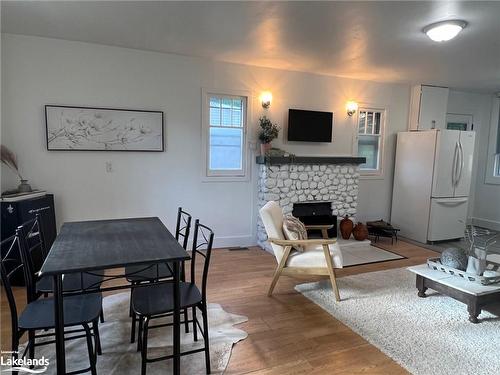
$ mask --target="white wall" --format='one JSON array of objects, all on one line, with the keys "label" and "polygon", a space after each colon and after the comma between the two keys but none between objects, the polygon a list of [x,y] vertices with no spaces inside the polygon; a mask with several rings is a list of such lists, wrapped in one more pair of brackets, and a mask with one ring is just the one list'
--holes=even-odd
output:
[{"label": "white wall", "polygon": [[493,172],[487,170],[488,147],[491,121],[492,96],[450,90],[448,105],[448,112],[452,113],[467,114],[473,114],[474,129],[476,132],[476,143],[472,190],[471,195],[472,201],[469,207],[469,215],[476,224],[490,227],[493,229],[500,229],[500,185],[490,184],[486,183],[486,174]]},{"label": "white wall", "polygon": [[[281,139],[274,144],[298,155],[351,155],[355,119],[347,117],[344,106],[347,99],[387,108],[387,143],[385,149],[385,174],[382,179],[360,181],[359,218],[389,218],[391,196],[395,133],[406,129],[410,88],[406,85],[384,84],[216,62],[188,57],[61,40],[2,34],[2,142],[17,152],[21,169],[35,188],[43,189],[55,193],[58,223],[73,220],[151,215],[160,216],[169,227],[174,225],[176,208],[181,205],[215,229],[218,246],[255,244],[255,193],[256,189],[254,155],[249,156],[253,167],[252,178],[246,182],[201,182],[201,88],[248,90],[253,93],[252,131],[254,136],[258,117],[265,112],[257,101],[261,90],[272,90],[274,100],[266,115],[283,126],[289,106],[334,111],[334,142],[326,145],[284,144]],[[166,127],[166,153],[75,152],[47,152],[45,145],[45,128],[43,109],[44,104],[59,104],[159,110],[165,111]],[[3,169],[2,190],[16,186],[15,176]],[[113,163],[114,172],[106,173],[105,164],[108,160]]]}]

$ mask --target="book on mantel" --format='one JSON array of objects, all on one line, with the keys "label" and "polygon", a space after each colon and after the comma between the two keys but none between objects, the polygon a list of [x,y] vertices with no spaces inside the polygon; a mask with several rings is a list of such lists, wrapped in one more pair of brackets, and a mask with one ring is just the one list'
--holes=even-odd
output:
[{"label": "book on mantel", "polygon": [[1,201],[4,202],[14,202],[23,200],[28,199],[37,198],[43,196],[44,196],[48,193],[46,191],[36,190],[30,192],[16,193],[4,195],[1,196]]}]

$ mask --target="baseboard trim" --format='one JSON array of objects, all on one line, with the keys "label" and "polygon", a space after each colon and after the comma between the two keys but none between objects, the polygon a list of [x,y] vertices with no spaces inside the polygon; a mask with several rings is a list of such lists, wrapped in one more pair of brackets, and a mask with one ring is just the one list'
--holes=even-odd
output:
[{"label": "baseboard trim", "polygon": [[[243,236],[237,236],[215,237],[214,239],[213,248],[218,248],[239,247],[246,247],[257,246],[257,241],[254,236],[250,235]],[[192,240],[189,240],[188,247],[189,251],[192,247]]]},{"label": "baseboard trim", "polygon": [[487,219],[472,217],[472,223],[475,225],[479,226],[493,230],[500,231],[500,221],[496,221]]}]

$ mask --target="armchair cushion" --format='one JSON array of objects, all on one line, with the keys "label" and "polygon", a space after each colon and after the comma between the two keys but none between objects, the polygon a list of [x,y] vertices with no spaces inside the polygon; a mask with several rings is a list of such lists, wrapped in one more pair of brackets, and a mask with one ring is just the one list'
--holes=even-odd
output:
[{"label": "armchair cushion", "polygon": [[[274,238],[280,240],[284,240],[285,238],[283,232],[283,213],[281,207],[274,201],[268,201],[259,211],[260,215],[267,234],[268,238]],[[275,256],[278,263],[280,262],[284,252],[283,246],[277,244],[271,243],[272,248]]]},{"label": "armchair cushion", "polygon": [[[284,216],[283,225],[283,230],[286,240],[307,240],[307,231],[305,225],[297,218],[291,215],[286,215],[288,216]],[[298,251],[303,251],[304,247],[301,245],[296,245],[292,247]]]},{"label": "armchair cushion", "polygon": [[[301,252],[295,251],[291,253],[287,261],[286,266],[293,267],[315,267],[322,268],[327,267],[326,260],[324,254],[323,245],[308,245],[305,247],[305,251]],[[330,254],[335,268],[343,268],[343,261],[341,252],[339,247],[337,243],[329,245]]]}]

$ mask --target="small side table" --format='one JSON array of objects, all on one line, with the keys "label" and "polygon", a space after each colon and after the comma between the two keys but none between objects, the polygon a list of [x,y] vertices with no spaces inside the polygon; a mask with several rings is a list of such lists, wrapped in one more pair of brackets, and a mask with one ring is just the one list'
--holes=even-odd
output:
[{"label": "small side table", "polygon": [[478,317],[485,306],[491,304],[500,302],[500,284],[482,285],[467,281],[459,277],[450,275],[443,272],[430,269],[426,264],[410,267],[407,270],[416,274],[416,286],[418,290],[418,296],[422,298],[426,297],[425,291],[429,288],[468,305],[469,321],[473,323],[479,323]]},{"label": "small side table", "polygon": [[398,241],[398,233],[400,229],[394,227],[390,224],[383,221],[377,221],[375,222],[368,222],[366,223],[369,234],[375,237],[375,242],[377,242],[380,237],[386,237],[391,238],[391,244],[393,244],[394,240]]}]

